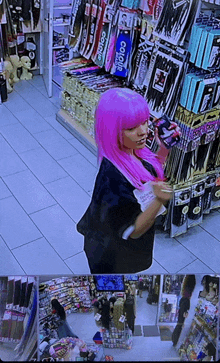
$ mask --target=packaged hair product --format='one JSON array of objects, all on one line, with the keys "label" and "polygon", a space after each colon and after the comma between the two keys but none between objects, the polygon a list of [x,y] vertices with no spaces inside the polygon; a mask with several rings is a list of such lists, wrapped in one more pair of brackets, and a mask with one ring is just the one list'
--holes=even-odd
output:
[{"label": "packaged hair product", "polygon": [[212,194],[211,209],[215,209],[220,207],[220,168],[217,169],[215,184],[212,190]]},{"label": "packaged hair product", "polygon": [[205,185],[205,191],[203,197],[203,214],[209,214],[211,209],[212,191],[215,185],[216,177],[216,173],[212,173],[206,176]]},{"label": "packaged hair product", "polygon": [[203,196],[205,192],[205,178],[202,179],[197,181],[192,184],[191,193],[188,216],[188,228],[192,227],[201,223],[202,222],[203,214]]},{"label": "packaged hair product", "polygon": [[189,207],[191,191],[191,187],[189,186],[187,187],[182,187],[184,188],[174,190],[174,195],[172,207],[171,218],[171,227],[170,236],[173,237],[177,236],[186,232],[187,230],[187,226]]}]

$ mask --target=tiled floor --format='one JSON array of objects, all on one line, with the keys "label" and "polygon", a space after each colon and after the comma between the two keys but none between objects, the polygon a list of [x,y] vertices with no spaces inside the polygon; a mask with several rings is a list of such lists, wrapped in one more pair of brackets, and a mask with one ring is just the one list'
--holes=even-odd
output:
[{"label": "tiled floor", "polygon": [[[55,100],[47,98],[42,76],[36,76],[30,81],[21,81],[17,83],[7,102],[0,106],[0,147],[1,151],[0,170],[0,274],[65,274],[69,273],[82,274],[90,273],[86,257],[83,251],[83,237],[76,232],[75,225],[89,204],[97,170],[96,157],[81,144],[76,138],[57,122],[55,115],[58,110]],[[216,210],[206,216],[202,224],[189,230],[187,234],[171,239],[168,234],[159,230],[156,233],[153,265],[146,273],[208,273],[219,272],[220,258],[220,212]]]}]

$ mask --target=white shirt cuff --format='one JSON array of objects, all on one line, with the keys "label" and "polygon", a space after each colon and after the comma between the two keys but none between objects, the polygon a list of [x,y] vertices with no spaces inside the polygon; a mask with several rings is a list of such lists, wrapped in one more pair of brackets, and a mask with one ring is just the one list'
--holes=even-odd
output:
[{"label": "white shirt cuff", "polygon": [[135,226],[133,225],[132,225],[128,227],[124,232],[122,236],[122,240],[123,239],[127,240],[131,233],[135,230]]}]

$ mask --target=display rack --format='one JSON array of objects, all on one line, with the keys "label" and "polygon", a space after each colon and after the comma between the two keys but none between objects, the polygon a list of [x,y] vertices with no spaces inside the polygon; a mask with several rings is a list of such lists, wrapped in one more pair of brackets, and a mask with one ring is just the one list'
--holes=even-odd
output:
[{"label": "display rack", "polygon": [[63,76],[60,70],[59,64],[64,61],[69,60],[70,52],[69,54],[68,40],[68,36],[70,20],[72,6],[73,0],[64,0],[60,1],[54,0],[53,9],[53,20],[52,24],[53,30],[53,35],[52,54],[53,52],[52,61],[52,82],[53,96],[60,100],[60,94],[63,81]]},{"label": "display rack", "polygon": [[[189,1],[185,9],[189,6],[187,15],[188,19],[188,29],[183,28],[183,23],[176,21],[176,32],[171,29],[168,33],[166,26],[166,17],[164,11],[168,11],[166,2],[161,11],[162,17],[143,8],[143,2],[140,6],[141,11],[131,10],[114,4],[112,9],[113,19],[109,20],[111,30],[116,38],[121,30],[125,29],[121,22],[121,16],[124,11],[134,33],[143,41],[147,48],[143,50],[137,43],[137,48],[132,50],[132,55],[129,59],[130,68],[127,73],[120,73],[115,64],[117,57],[110,59],[110,50],[114,37],[108,39],[110,45],[106,44],[106,59],[102,61],[96,57],[95,53],[88,53],[92,36],[90,30],[97,25],[99,17],[93,14],[85,13],[84,28],[87,38],[79,38],[77,43],[74,35],[69,37],[69,44],[73,46],[74,51],[78,51],[82,59],[81,68],[69,64],[62,70],[63,76],[61,109],[56,116],[58,121],[66,128],[93,153],[97,156],[97,150],[94,140],[94,112],[100,96],[104,91],[112,87],[130,87],[145,97],[148,102],[152,119],[160,117],[164,113],[177,122],[182,132],[181,142],[172,148],[166,161],[165,168],[165,174],[174,190],[174,198],[169,204],[168,213],[160,219],[165,231],[169,231],[172,238],[187,232],[188,229],[202,223],[203,215],[209,213],[211,209],[218,208],[220,204],[215,201],[215,192],[213,187],[207,198],[210,179],[216,177],[213,183],[217,183],[219,172],[220,147],[217,143],[219,139],[219,109],[215,102],[217,95],[218,76],[207,69],[208,74],[214,77],[213,86],[213,100],[205,103],[205,93],[192,94],[190,98],[192,101],[197,96],[195,108],[184,108],[180,101],[186,76],[193,66],[190,56],[192,38],[191,29],[196,23],[201,14],[213,24],[219,21],[219,5],[198,0],[197,2]],[[169,87],[169,91],[165,92],[165,86],[155,84],[160,62],[166,80],[164,84],[170,84],[168,78],[173,76],[173,83]],[[153,141],[149,141],[149,146],[152,151],[156,151],[158,146],[153,135]],[[70,23],[70,30],[77,33],[77,26]],[[139,73],[144,71],[143,82],[139,84],[141,77]],[[142,55],[148,59],[139,64]],[[154,135],[154,129],[149,125],[150,134]],[[198,140],[194,140],[196,132],[200,132]],[[209,208],[202,208],[212,199]],[[200,152],[207,155],[199,159]],[[71,19],[75,19],[77,8],[76,9]],[[197,193],[200,185],[203,189]],[[169,26],[175,19],[170,19]],[[185,11],[180,3],[181,11]],[[210,129],[214,127],[212,136]],[[144,53],[149,48],[149,54]],[[169,100],[165,99],[169,93]],[[147,25],[144,31],[145,21]],[[199,103],[203,96],[203,102]],[[214,124],[210,125],[212,119]],[[136,34],[141,30],[140,35]],[[91,58],[87,54],[92,54]]]},{"label": "display rack", "polygon": [[103,347],[106,348],[114,348],[127,349],[131,349],[132,345],[132,335],[131,330],[128,328],[126,320],[124,323],[124,329],[122,330],[117,329],[114,325],[113,321],[110,322],[109,330],[102,328],[101,330],[103,341]]},{"label": "display rack", "polygon": [[8,344],[12,344],[16,343],[15,351],[16,359],[14,360],[27,361],[37,358],[37,292],[36,279],[33,277],[10,276],[6,278],[0,278],[0,287],[1,285],[0,293],[1,297],[0,312],[0,340],[1,344],[7,343]]},{"label": "display rack", "polygon": [[213,305],[210,301],[208,301],[204,298],[199,298],[199,300],[195,310],[195,315],[193,320],[191,324],[190,331],[184,342],[179,349],[179,353],[182,359],[182,360],[189,361],[195,359],[203,351],[205,347],[208,343],[212,343],[217,348],[217,336],[218,314],[218,309],[217,305]]}]

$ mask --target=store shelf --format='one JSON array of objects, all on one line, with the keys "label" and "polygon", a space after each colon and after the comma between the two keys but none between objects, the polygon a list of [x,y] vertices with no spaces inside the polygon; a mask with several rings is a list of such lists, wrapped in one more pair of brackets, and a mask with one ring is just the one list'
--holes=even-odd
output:
[{"label": "store shelf", "polygon": [[54,9],[57,10],[67,10],[72,9],[72,6],[54,6]]},{"label": "store shelf", "polygon": [[64,49],[66,47],[63,45],[61,46],[54,46],[53,49],[54,50]]},{"label": "store shelf", "polygon": [[70,114],[64,110],[60,109],[57,114],[56,117],[57,121],[61,124],[71,133],[87,148],[96,156],[97,156],[97,148],[94,140],[83,127],[78,124]]},{"label": "store shelf", "polygon": [[59,26],[59,27],[63,26],[61,27],[65,26],[69,26],[71,24],[69,23],[53,23],[54,28],[55,27]]}]

